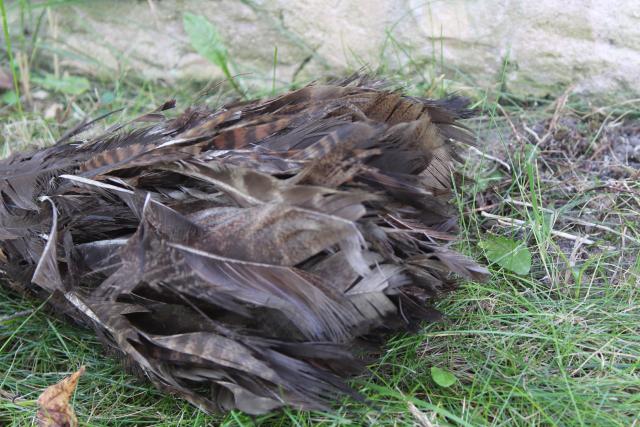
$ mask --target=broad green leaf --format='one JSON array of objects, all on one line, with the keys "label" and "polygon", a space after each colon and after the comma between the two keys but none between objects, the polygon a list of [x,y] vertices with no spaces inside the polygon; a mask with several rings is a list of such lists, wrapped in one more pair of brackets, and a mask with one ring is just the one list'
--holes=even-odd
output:
[{"label": "broad green leaf", "polygon": [[8,105],[15,105],[18,101],[18,97],[15,91],[8,91],[4,93],[3,93],[0,98],[1,102]]},{"label": "broad green leaf", "polygon": [[185,13],[183,17],[183,23],[185,31],[189,37],[192,46],[198,53],[219,67],[224,71],[228,66],[228,54],[221,37],[212,23],[202,16],[189,13]]},{"label": "broad green leaf", "polygon": [[484,248],[487,259],[510,271],[523,275],[528,274],[530,270],[532,260],[530,251],[523,242],[516,241],[502,236],[493,236],[479,243],[483,250]]},{"label": "broad green leaf", "polygon": [[84,77],[72,76],[65,76],[57,77],[52,74],[47,74],[42,77],[36,76],[32,78],[33,82],[41,86],[46,89],[69,95],[79,95],[89,90],[91,86],[88,79]]},{"label": "broad green leaf", "polygon": [[183,16],[183,25],[193,47],[198,53],[221,69],[224,75],[237,92],[244,96],[244,92],[241,82],[232,76],[229,58],[224,42],[213,24],[204,17],[200,15],[196,15],[186,12]]},{"label": "broad green leaf", "polygon": [[431,370],[431,374],[432,378],[436,384],[442,387],[446,388],[452,386],[457,380],[454,374],[448,371],[438,367],[432,365]]},{"label": "broad green leaf", "polygon": [[114,92],[110,91],[106,91],[101,94],[100,99],[100,103],[103,104],[108,104],[112,103],[115,99],[115,95]]}]

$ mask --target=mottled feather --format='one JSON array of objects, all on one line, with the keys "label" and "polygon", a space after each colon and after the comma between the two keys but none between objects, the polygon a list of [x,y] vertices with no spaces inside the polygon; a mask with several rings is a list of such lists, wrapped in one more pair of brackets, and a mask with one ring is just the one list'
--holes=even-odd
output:
[{"label": "mottled feather", "polygon": [[391,331],[414,330],[421,321],[437,321],[441,315],[431,306],[436,296],[454,287],[453,275],[481,281],[488,271],[444,244],[455,237],[455,210],[449,205],[454,165],[460,159],[458,143],[474,143],[474,135],[458,121],[472,114],[463,98],[432,100],[406,96],[381,81],[357,74],[335,84],[314,84],[271,99],[230,104],[215,110],[192,108],[174,118],[164,118],[163,111],[173,107],[173,101],[89,140],[80,137],[92,121],[75,128],[54,146],[31,153],[19,153],[0,162],[0,264],[13,287],[46,299],[83,324],[90,325],[109,348],[118,351],[157,387],[180,396],[208,412],[238,409],[257,415],[288,405],[300,409],[326,409],[343,396],[359,397],[345,381],[363,368],[352,349]]}]

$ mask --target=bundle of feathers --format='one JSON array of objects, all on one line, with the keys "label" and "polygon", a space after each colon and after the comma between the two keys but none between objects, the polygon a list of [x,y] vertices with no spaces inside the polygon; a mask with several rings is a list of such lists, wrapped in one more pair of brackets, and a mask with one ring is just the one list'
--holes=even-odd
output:
[{"label": "bundle of feathers", "polygon": [[70,318],[92,327],[105,344],[125,356],[159,388],[179,395],[207,411],[218,412],[237,408],[253,415],[287,405],[304,409],[325,409],[344,395],[358,396],[345,382],[362,368],[357,352],[363,343],[380,343],[389,332],[414,329],[422,320],[435,321],[440,315],[432,306],[435,297],[454,286],[452,275],[481,280],[487,270],[448,247],[456,222],[450,199],[457,145],[474,142],[472,133],[457,121],[471,115],[463,98],[434,100],[405,96],[377,80],[355,76],[331,85],[311,85],[272,99],[232,104],[216,110],[193,108],[170,120],[161,111],[174,106],[169,102],[153,112],[87,141],[75,135],[39,152],[17,154],[0,162],[0,263],[10,287],[47,299]]}]

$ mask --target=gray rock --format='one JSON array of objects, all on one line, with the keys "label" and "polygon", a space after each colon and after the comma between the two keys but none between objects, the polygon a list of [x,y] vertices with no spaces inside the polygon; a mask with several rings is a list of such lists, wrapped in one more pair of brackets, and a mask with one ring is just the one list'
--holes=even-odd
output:
[{"label": "gray rock", "polygon": [[308,79],[329,74],[340,75],[368,64],[375,68],[382,64],[391,69],[402,68],[433,79],[444,73],[448,79],[459,81],[468,86],[493,87],[505,86],[509,90],[522,95],[556,95],[575,84],[574,90],[609,97],[637,96],[640,92],[640,1],[541,0],[534,2],[523,0],[455,0],[447,1],[397,0],[377,1],[231,0],[148,0],[120,2],[91,1],[55,8],[60,24],[57,42],[63,51],[74,52],[74,56],[61,54],[64,64],[95,73],[110,73],[130,70],[152,79],[208,79],[221,76],[221,71],[194,52],[183,29],[182,18],[184,12],[200,13],[214,23],[226,41],[237,73],[248,74],[244,79],[250,84],[265,87],[271,86],[274,50],[277,45],[277,79],[283,82]]}]

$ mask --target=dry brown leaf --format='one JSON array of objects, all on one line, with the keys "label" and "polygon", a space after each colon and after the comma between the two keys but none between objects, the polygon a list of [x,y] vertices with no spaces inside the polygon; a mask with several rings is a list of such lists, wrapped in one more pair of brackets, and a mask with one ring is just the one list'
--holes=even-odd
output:
[{"label": "dry brown leaf", "polygon": [[78,425],[77,418],[72,408],[69,404],[70,399],[77,385],[80,376],[84,373],[86,367],[82,366],[79,370],[56,384],[49,387],[42,393],[38,399],[37,425],[40,427],[74,427]]}]

